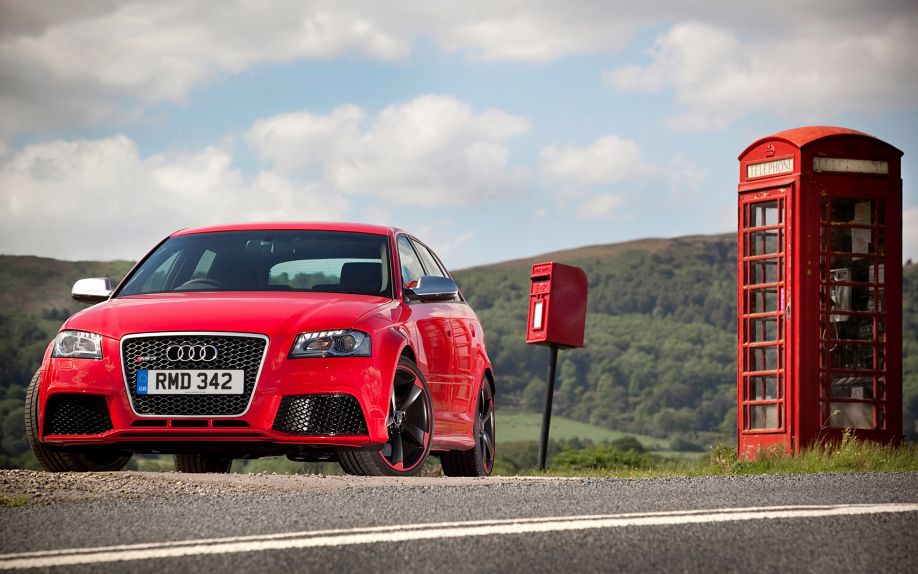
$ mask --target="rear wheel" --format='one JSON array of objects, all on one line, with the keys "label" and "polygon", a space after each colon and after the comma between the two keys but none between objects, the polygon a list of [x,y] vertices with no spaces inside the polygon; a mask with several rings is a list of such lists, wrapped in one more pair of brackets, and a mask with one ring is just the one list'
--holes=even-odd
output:
[{"label": "rear wheel", "polygon": [[44,470],[54,472],[68,472],[117,471],[123,469],[131,458],[131,454],[108,448],[99,448],[83,451],[66,451],[54,450],[38,440],[39,434],[38,418],[39,410],[39,400],[40,370],[33,377],[28,387],[24,409],[25,415],[25,428],[28,441],[39,463]]},{"label": "rear wheel", "polygon": [[174,457],[175,471],[183,473],[228,473],[232,465],[233,459],[206,455],[202,454],[176,454]]},{"label": "rear wheel", "polygon": [[468,451],[453,451],[440,454],[441,465],[444,473],[448,476],[489,476],[493,469],[495,450],[495,429],[494,398],[489,381],[485,378],[481,383],[478,398],[473,430],[476,446]]},{"label": "rear wheel", "polygon": [[417,366],[407,358],[402,358],[397,366],[389,402],[388,441],[380,451],[374,452],[342,449],[339,453],[339,463],[348,474],[386,476],[412,476],[419,473],[429,453],[432,435],[433,421],[432,403],[426,381]]}]

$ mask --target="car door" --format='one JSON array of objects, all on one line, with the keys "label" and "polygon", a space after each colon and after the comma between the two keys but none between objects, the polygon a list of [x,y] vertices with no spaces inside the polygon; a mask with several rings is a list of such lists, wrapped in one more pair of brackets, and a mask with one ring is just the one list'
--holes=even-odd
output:
[{"label": "car door", "polygon": [[[449,410],[453,421],[460,425],[467,425],[471,419],[472,398],[474,394],[474,368],[475,370],[473,351],[477,319],[469,306],[460,297],[453,301],[445,303],[445,310],[448,314],[450,334],[452,346],[452,363],[449,375],[450,393],[450,403]],[[427,275],[449,277],[444,267],[434,253],[424,244],[412,238],[413,245],[421,260]]]},{"label": "car door", "polygon": [[[455,425],[451,416],[451,375],[453,358],[452,335],[449,319],[448,303],[412,301],[407,304],[410,310],[411,322],[416,328],[416,335],[419,366],[427,373],[427,381],[433,402],[434,414],[435,435],[449,434],[455,432]],[[397,239],[397,246],[403,287],[412,287],[425,272],[417,254],[408,237],[400,234]]]}]

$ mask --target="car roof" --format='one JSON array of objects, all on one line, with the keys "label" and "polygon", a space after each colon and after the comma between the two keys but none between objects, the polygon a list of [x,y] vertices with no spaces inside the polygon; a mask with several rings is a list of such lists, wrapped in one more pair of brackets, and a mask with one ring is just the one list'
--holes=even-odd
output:
[{"label": "car roof", "polygon": [[178,236],[202,233],[234,231],[259,230],[299,230],[336,231],[382,235],[390,235],[402,231],[398,228],[367,224],[338,222],[258,222],[254,223],[227,224],[183,229],[172,234],[173,237]]}]

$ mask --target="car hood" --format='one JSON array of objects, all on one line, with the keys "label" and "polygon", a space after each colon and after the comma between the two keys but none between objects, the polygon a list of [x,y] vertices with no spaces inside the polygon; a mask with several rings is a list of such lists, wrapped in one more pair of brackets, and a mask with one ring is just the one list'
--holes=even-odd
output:
[{"label": "car hood", "polygon": [[392,301],[386,298],[344,294],[316,293],[237,293],[233,293],[175,293],[119,297],[86,309],[75,315],[65,324],[65,328],[94,332],[117,339],[127,334],[151,332],[206,331],[260,333],[276,339],[306,331],[351,328],[358,318]]}]

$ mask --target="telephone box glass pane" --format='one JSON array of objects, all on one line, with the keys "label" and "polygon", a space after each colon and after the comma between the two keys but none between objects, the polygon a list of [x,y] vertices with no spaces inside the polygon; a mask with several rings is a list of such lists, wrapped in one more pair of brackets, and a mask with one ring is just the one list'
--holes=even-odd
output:
[{"label": "telephone box glass pane", "polygon": [[874,316],[834,315],[828,335],[828,339],[843,340],[852,340],[871,341],[879,339],[879,334],[883,332],[884,323],[882,319],[878,319],[876,327],[879,332],[875,332]]},{"label": "telephone box glass pane", "polygon": [[761,342],[776,341],[780,339],[779,324],[779,320],[775,317],[770,318],[752,319],[748,321],[749,327],[749,341],[755,343]]},{"label": "telephone box glass pane", "polygon": [[874,400],[873,378],[869,376],[859,376],[833,375],[830,384],[830,394],[832,398],[840,398],[864,400]]},{"label": "telephone box glass pane", "polygon": [[[874,310],[875,303],[874,298],[874,289],[869,286],[832,286],[831,291],[832,311],[846,311],[869,312]],[[852,318],[846,315],[832,315],[832,322],[848,321]]]},{"label": "telephone box glass pane", "polygon": [[830,426],[838,428],[847,428],[872,429],[876,428],[874,417],[875,409],[874,405],[867,403],[854,403],[832,402],[830,405]]},{"label": "telephone box glass pane", "polygon": [[869,225],[873,224],[873,202],[869,200],[841,198],[833,198],[831,201],[831,222],[834,224],[846,224]]},{"label": "telephone box glass pane", "polygon": [[756,405],[749,408],[750,420],[750,429],[775,429],[780,427],[778,405]]},{"label": "telephone box glass pane", "polygon": [[778,228],[773,230],[769,230],[755,231],[748,234],[748,256],[753,256],[778,253],[781,249],[781,233]]},{"label": "telephone box glass pane", "polygon": [[872,236],[873,232],[871,228],[833,227],[831,230],[831,251],[836,252],[867,254],[872,254],[875,250]]},{"label": "telephone box glass pane", "polygon": [[753,285],[761,284],[778,283],[781,279],[780,274],[779,259],[770,259],[758,261],[754,261],[750,263],[750,279],[749,283]]},{"label": "telephone box glass pane", "polygon": [[778,369],[778,348],[773,346],[767,347],[750,348],[749,352],[748,371],[773,371]]},{"label": "telephone box glass pane", "polygon": [[872,263],[872,260],[867,258],[855,258],[840,256],[834,256],[831,258],[830,277],[831,282],[853,282],[866,283],[871,282],[874,275]]},{"label": "telephone box glass pane", "polygon": [[749,218],[747,222],[747,227],[758,227],[778,225],[780,223],[778,201],[770,201],[766,202],[756,203],[750,206]]},{"label": "telephone box glass pane", "polygon": [[779,303],[778,288],[767,288],[765,289],[754,289],[750,291],[749,314],[768,313],[780,311]]},{"label": "telephone box glass pane", "polygon": [[749,400],[774,400],[780,398],[779,393],[778,376],[757,376],[750,378],[751,390]]},{"label": "telephone box glass pane", "polygon": [[874,347],[865,345],[837,344],[831,351],[831,359],[830,364],[831,368],[855,370],[874,370]]}]

